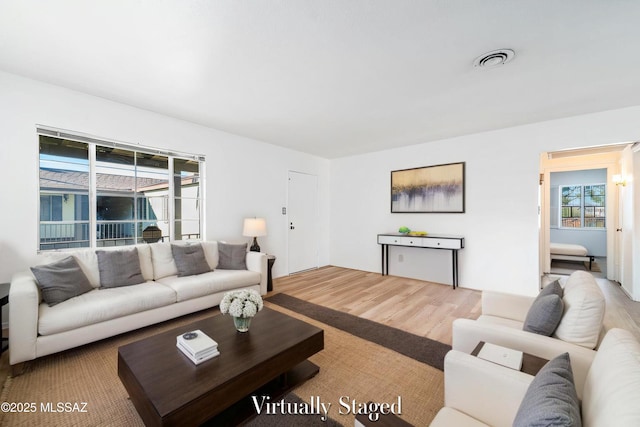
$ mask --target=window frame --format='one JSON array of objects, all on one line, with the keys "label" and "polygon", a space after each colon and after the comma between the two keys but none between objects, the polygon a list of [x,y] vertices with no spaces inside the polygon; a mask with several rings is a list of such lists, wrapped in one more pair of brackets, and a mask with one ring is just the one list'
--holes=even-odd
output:
[{"label": "window frame", "polygon": [[[36,129],[38,150],[37,157],[38,189],[37,194],[38,200],[37,253],[44,252],[80,249],[96,249],[109,246],[132,246],[142,242],[142,232],[138,230],[139,225],[148,222],[162,223],[168,225],[168,236],[163,236],[163,241],[183,240],[184,235],[176,239],[175,232],[175,223],[182,218],[176,218],[175,208],[176,204],[174,188],[174,161],[178,159],[197,163],[197,171],[198,201],[200,205],[197,219],[191,219],[199,223],[199,234],[195,236],[195,240],[201,240],[206,234],[205,213],[204,208],[205,204],[205,165],[206,160],[204,155],[173,151],[111,140],[107,138],[101,138],[75,132],[37,125]],[[122,221],[133,223],[134,232],[130,239],[133,243],[113,241],[107,244],[100,244],[98,237],[98,224],[102,221],[97,218],[97,209],[98,197],[105,197],[105,192],[97,188],[96,176],[99,165],[96,156],[97,146],[132,151],[135,159],[139,153],[164,156],[167,158],[166,178],[167,178],[166,200],[163,205],[167,210],[167,218],[153,220],[146,218],[139,218],[138,205],[140,198],[134,190],[133,196],[134,204],[133,218]],[[50,196],[56,192],[41,188],[41,156],[40,152],[41,136],[65,140],[69,140],[87,144],[89,171],[89,220],[89,244],[84,246],[72,244],[68,247],[41,248],[48,242],[42,242],[41,228],[43,223],[40,216],[40,198],[45,195]],[[135,163],[133,176],[137,183],[138,167]],[[193,239],[194,233],[184,239]],[[83,222],[81,219],[73,222]],[[119,222],[115,220],[110,222]]]},{"label": "window frame", "polygon": [[[558,228],[566,230],[606,230],[607,226],[608,187],[606,183],[599,182],[601,183],[585,184],[560,184],[558,187]],[[563,203],[563,190],[569,187],[580,187],[580,206],[572,206],[566,205],[566,207],[575,208],[579,208],[580,214],[580,226],[576,227],[564,226],[563,219],[575,218],[573,217],[563,217],[563,211],[565,207]],[[590,187],[595,187],[600,186],[604,187],[603,202],[602,206],[587,206],[585,203],[585,188]],[[589,218],[601,219],[605,222],[603,227],[593,227],[585,226],[585,219]],[[585,216],[586,208],[593,208],[595,214],[596,208],[600,208],[604,212],[604,216],[597,216],[589,217]]]}]

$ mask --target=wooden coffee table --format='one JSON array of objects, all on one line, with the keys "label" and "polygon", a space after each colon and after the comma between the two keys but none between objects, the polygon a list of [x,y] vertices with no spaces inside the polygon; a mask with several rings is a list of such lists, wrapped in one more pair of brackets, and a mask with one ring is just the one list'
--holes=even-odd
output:
[{"label": "wooden coffee table", "polygon": [[[250,331],[246,333],[236,332],[231,316],[218,315],[123,346],[118,349],[118,374],[139,414],[147,426],[200,425],[208,421],[213,425],[236,425],[256,415],[251,396],[270,396],[273,403],[296,386],[317,374],[320,368],[306,359],[324,348],[323,330],[299,320],[265,307],[252,321]],[[198,365],[191,362],[176,346],[176,336],[197,328],[218,342],[220,355]]]}]

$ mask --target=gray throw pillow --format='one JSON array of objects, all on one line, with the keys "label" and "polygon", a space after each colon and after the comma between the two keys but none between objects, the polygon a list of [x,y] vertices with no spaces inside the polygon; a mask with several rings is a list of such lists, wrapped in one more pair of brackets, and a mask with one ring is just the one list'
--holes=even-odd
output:
[{"label": "gray throw pillow", "polygon": [[539,297],[552,294],[556,294],[557,295],[561,298],[563,297],[564,290],[557,279],[544,287],[540,292],[538,296]]},{"label": "gray throw pillow", "polygon": [[92,286],[76,260],[72,255],[59,261],[46,265],[31,267],[32,272],[42,293],[43,299],[49,306],[53,306],[74,297],[93,290]]},{"label": "gray throw pillow", "polygon": [[218,269],[239,270],[246,270],[247,244],[230,244],[218,242],[219,260],[218,265]]},{"label": "gray throw pillow", "polygon": [[562,318],[564,309],[564,304],[562,298],[556,294],[538,296],[534,301],[528,312],[523,325],[523,330],[547,336],[551,336],[559,324]]},{"label": "gray throw pillow", "polygon": [[96,250],[98,262],[101,289],[135,285],[145,281],[141,271],[140,262],[137,248],[125,250],[116,250],[112,251]]},{"label": "gray throw pillow", "polygon": [[176,245],[172,244],[171,247],[173,256],[178,272],[179,277],[201,274],[212,270],[206,260],[203,248],[201,244],[185,245]]},{"label": "gray throw pillow", "polygon": [[535,426],[567,426],[578,427],[582,426],[578,396],[575,387],[569,354],[565,353],[546,363],[535,377],[527,390],[516,415],[513,425],[514,427]]}]

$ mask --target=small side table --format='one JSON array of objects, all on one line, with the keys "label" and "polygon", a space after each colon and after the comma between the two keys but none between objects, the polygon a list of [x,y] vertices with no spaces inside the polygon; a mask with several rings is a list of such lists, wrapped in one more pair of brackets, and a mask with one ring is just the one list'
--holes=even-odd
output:
[{"label": "small side table", "polygon": [[[520,370],[522,372],[534,376],[537,374],[548,361],[548,360],[523,352],[522,367]],[[484,341],[480,341],[470,355],[477,356],[481,349],[485,343]]]},{"label": "small side table", "polygon": [[268,292],[269,292],[273,290],[272,269],[274,262],[275,264],[276,257],[273,255],[269,255],[267,254],[268,267],[267,288]]},{"label": "small side table", "polygon": [[[8,304],[9,300],[10,283],[2,283],[0,286],[0,324],[2,320],[3,307]],[[1,340],[0,351],[0,355],[7,349],[9,345],[9,338],[2,336]],[[0,328],[0,336],[2,335],[1,326]]]}]

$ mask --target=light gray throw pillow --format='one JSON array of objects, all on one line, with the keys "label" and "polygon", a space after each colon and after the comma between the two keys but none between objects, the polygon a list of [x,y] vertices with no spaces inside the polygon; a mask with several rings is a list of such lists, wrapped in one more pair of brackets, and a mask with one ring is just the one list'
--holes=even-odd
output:
[{"label": "light gray throw pillow", "polygon": [[206,260],[205,254],[201,244],[183,245],[176,245],[172,244],[171,247],[173,256],[178,272],[179,277],[201,274],[212,270]]},{"label": "light gray throw pillow", "polygon": [[128,286],[139,284],[145,281],[141,271],[140,262],[137,248],[133,248],[126,250],[117,250],[111,251],[97,250],[96,253],[98,259],[98,263],[100,278],[100,289]]},{"label": "light gray throw pillow", "polygon": [[537,426],[563,426],[580,427],[582,424],[578,397],[576,392],[569,354],[565,353],[546,363],[535,377],[527,390],[516,415],[513,425],[514,427]]},{"label": "light gray throw pillow", "polygon": [[219,260],[218,269],[239,270],[246,270],[247,244],[230,244],[218,242]]},{"label": "light gray throw pillow", "polygon": [[36,279],[38,287],[40,288],[44,300],[49,306],[53,306],[74,297],[93,290],[92,286],[76,260],[72,255],[59,261],[50,264],[32,267],[31,270]]}]

